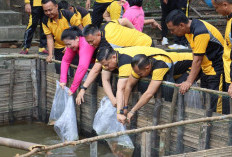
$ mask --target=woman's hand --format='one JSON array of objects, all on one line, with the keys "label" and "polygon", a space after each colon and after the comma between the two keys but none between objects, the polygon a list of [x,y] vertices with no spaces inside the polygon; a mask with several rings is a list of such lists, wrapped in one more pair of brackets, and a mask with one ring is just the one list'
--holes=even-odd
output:
[{"label": "woman's hand", "polygon": [[66,83],[61,83],[59,84],[62,89],[64,89],[66,85]]}]

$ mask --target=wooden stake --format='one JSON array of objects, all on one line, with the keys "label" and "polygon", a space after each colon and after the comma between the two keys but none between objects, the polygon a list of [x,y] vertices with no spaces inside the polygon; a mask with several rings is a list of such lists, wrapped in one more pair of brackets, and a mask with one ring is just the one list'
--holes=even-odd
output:
[{"label": "wooden stake", "polygon": [[98,156],[97,145],[98,147],[98,143],[96,140],[94,143],[93,141],[90,145],[90,157],[97,157]]},{"label": "wooden stake", "polygon": [[[209,123],[203,123],[203,126],[202,124],[200,131],[201,129],[201,132],[199,138],[199,150],[202,150],[209,149],[210,137],[211,128],[211,124]],[[210,102],[211,104],[210,98],[210,94],[206,93],[205,98],[206,101],[205,102],[206,109],[205,114],[206,117],[211,117],[212,115],[212,109],[210,107]]]},{"label": "wooden stake", "polygon": [[151,155],[151,133],[149,132],[144,132],[142,133],[141,144],[141,157],[150,157]]},{"label": "wooden stake", "polygon": [[41,99],[41,104],[42,116],[42,120],[43,122],[47,122],[48,119],[47,114],[47,100],[46,95],[47,91],[46,76],[46,67],[47,63],[46,62],[41,60],[41,95],[40,93]]},{"label": "wooden stake", "polygon": [[[178,126],[177,129],[177,142],[176,153],[179,154],[184,152],[183,135],[184,137],[184,126]],[[184,101],[184,95],[183,95],[179,93],[178,96],[178,108],[177,113],[178,111],[177,115],[178,113],[177,121],[183,121],[184,119],[185,106]]]},{"label": "wooden stake", "polygon": [[11,71],[10,75],[10,79],[9,94],[9,102],[8,107],[9,111],[8,113],[9,123],[13,123],[14,119],[13,108],[13,101],[14,97],[13,96],[14,92],[15,76],[15,61],[13,58],[11,61],[11,67],[10,71]]}]

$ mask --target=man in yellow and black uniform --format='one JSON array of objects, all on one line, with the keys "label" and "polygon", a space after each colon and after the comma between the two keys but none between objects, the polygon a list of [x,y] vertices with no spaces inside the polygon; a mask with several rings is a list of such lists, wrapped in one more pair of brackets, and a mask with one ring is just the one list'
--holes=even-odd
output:
[{"label": "man in yellow and black uniform", "polygon": [[[103,21],[103,14],[108,6],[110,5],[113,0],[96,0],[94,3],[93,7],[92,20],[92,24],[96,25],[99,29],[100,27],[100,26]],[[91,1],[89,0],[87,0],[86,3],[86,8],[87,10],[91,7],[90,6]]]},{"label": "man in yellow and black uniform", "polygon": [[[25,32],[24,37],[23,48],[20,54],[27,54],[29,49],[31,46],[32,39],[35,31],[39,22],[40,22],[40,26],[41,25],[44,14],[41,2],[43,0],[25,0],[25,11],[30,15],[28,25]],[[40,40],[39,49],[39,53],[43,54],[47,54],[46,47],[46,37],[43,32],[42,25],[40,28]]]},{"label": "man in yellow and black uniform", "polygon": [[138,31],[135,29],[131,29],[123,26],[119,24],[117,20],[112,21],[108,22],[102,26],[100,30],[95,26],[94,25],[90,25],[86,26],[83,30],[83,36],[85,36],[86,40],[88,43],[96,48],[100,48],[101,47],[110,45],[111,47],[116,48],[132,46],[154,46],[151,37],[143,33]]},{"label": "man in yellow and black uniform", "polygon": [[91,20],[90,13],[85,9],[79,6],[73,7],[75,6],[71,6],[68,2],[63,0],[64,1],[61,1],[58,3],[59,9],[65,9],[70,11],[76,14],[77,14],[78,18],[82,19],[81,20],[81,23],[83,27],[84,27],[89,24],[91,24]]},{"label": "man in yellow and black uniform", "polygon": [[[65,46],[62,40],[61,41],[61,36],[63,31],[71,26],[80,26],[81,22],[77,15],[67,10],[58,10],[58,6],[55,0],[44,0],[43,3],[43,8],[46,16],[45,16],[43,20],[42,25],[44,32],[47,37],[47,41],[49,57],[48,55],[47,60],[50,63],[53,56],[53,49],[54,47],[54,51],[55,59],[61,61],[64,54],[63,51]],[[56,73],[60,74],[60,65],[55,63]]]},{"label": "man in yellow and black uniform", "polygon": [[124,13],[124,9],[123,6],[120,5],[120,1],[113,1],[107,8],[104,13],[103,16],[103,18],[107,21],[116,20],[122,17]]},{"label": "man in yellow and black uniform", "polygon": [[[174,10],[167,16],[166,21],[168,27],[172,33],[178,36],[179,35],[185,34],[185,36],[188,41],[193,52],[193,64],[188,79],[184,83],[180,84],[180,92],[184,94],[188,90],[199,73],[201,68],[202,71],[201,78],[201,87],[204,88],[216,90],[222,90],[223,74],[224,70],[223,69],[223,63],[222,59],[223,49],[224,40],[221,34],[215,27],[208,23],[204,21],[196,19],[189,20],[183,13],[177,10]],[[211,95],[211,108],[214,112],[216,111],[221,113],[222,109],[221,103],[215,103],[219,98],[215,95]]]},{"label": "man in yellow and black uniform", "polygon": [[[129,97],[134,85],[136,84],[141,77],[151,77],[151,80],[146,91],[143,94],[138,101],[127,115],[128,120],[132,119],[131,118],[137,110],[146,104],[153,96],[156,93],[160,86],[163,80],[170,81],[174,81],[174,80],[175,75],[179,77],[175,79],[176,82],[182,82],[186,80],[189,69],[191,67],[192,61],[192,54],[190,53],[179,53],[172,52],[168,53],[163,53],[152,55],[147,56],[143,54],[141,54],[135,55],[131,61],[131,65],[133,69],[132,73],[127,82],[124,94],[125,100],[124,102],[127,107],[129,101]],[[122,116],[118,116],[119,121],[123,123],[124,123],[126,117]],[[118,109],[122,109],[122,107]]]},{"label": "man in yellow and black uniform", "polygon": [[[218,13],[224,16],[227,16],[227,23],[225,33],[224,51],[223,56],[223,63],[224,67],[225,79],[224,91],[228,92],[229,96],[232,97],[232,69],[232,34],[231,28],[232,26],[232,1],[228,0],[219,0],[221,1],[212,0],[213,4],[213,5]],[[223,100],[223,109],[222,113],[227,114],[231,113],[230,112],[230,107],[228,98],[225,97]]]}]

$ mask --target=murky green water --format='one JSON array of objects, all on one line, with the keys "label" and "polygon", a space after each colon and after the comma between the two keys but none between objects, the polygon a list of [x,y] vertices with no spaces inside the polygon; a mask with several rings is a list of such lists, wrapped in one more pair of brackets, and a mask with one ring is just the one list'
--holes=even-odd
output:
[{"label": "murky green water", "polygon": [[[9,138],[26,141],[40,144],[49,145],[60,143],[61,141],[54,131],[52,126],[47,126],[46,124],[40,123],[36,123],[28,124],[30,123],[18,124],[4,126],[0,126],[0,136],[3,137]],[[89,157],[89,145],[81,145],[77,146],[72,146],[61,148],[51,151],[53,153],[45,156],[48,157]],[[14,156],[18,153],[19,154],[23,154],[27,152],[17,149],[9,148],[1,146],[0,147],[0,157],[9,157]],[[108,146],[107,145],[99,144],[98,142],[98,156],[103,157],[109,157],[113,156]],[[46,155],[34,155],[40,157],[40,156],[44,156]]]}]

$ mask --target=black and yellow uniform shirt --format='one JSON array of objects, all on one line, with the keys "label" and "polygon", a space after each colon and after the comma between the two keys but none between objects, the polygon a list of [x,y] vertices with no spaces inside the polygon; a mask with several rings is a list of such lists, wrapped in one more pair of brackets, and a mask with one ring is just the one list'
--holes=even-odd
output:
[{"label": "black and yellow uniform shirt", "polygon": [[42,0],[24,0],[25,4],[29,4],[34,7],[41,6],[42,6]]},{"label": "black and yellow uniform shirt", "polygon": [[77,14],[78,18],[82,19],[81,20],[81,23],[84,28],[85,26],[91,24],[91,20],[90,13],[85,9],[79,6],[77,6],[72,8],[74,8],[74,13]]},{"label": "black and yellow uniform shirt", "polygon": [[114,1],[112,0],[96,0],[97,3],[108,3]]},{"label": "black and yellow uniform shirt", "polygon": [[[152,66],[151,79],[153,80],[160,81],[164,80],[165,75],[166,75],[173,65],[173,76],[170,77],[173,77],[178,76],[188,71],[192,64],[193,56],[191,53],[181,53],[171,52],[169,53],[167,52],[163,54],[165,55],[157,55],[153,57],[152,58]],[[132,76],[138,79],[140,78],[139,74],[138,76],[133,70],[132,72]]]},{"label": "black and yellow uniform shirt", "polygon": [[229,83],[229,85],[232,81],[232,72],[231,70],[232,66],[231,62],[232,44],[231,45],[232,41],[231,29],[232,23],[232,15],[231,13],[228,17],[227,22],[225,34],[224,51],[223,55],[224,71],[225,75],[225,79],[226,83]]},{"label": "black and yellow uniform shirt", "polygon": [[[113,50],[117,51],[117,62],[118,66],[119,78],[126,78],[130,76],[132,71],[131,62],[133,57],[138,54],[145,54],[147,56],[157,54],[166,54],[167,52],[161,49],[152,47],[140,46],[132,46],[134,47],[117,48]],[[105,70],[104,66],[101,67]],[[95,61],[98,62],[98,60]]]},{"label": "black and yellow uniform shirt", "polygon": [[121,16],[122,18],[123,12],[124,14],[124,10],[123,8],[119,3],[119,1],[114,1],[107,7],[106,11],[107,9],[107,11],[110,15],[111,20],[118,20]]},{"label": "black and yellow uniform shirt", "polygon": [[185,34],[185,36],[188,41],[189,42],[195,56],[204,56],[201,65],[202,70],[205,75],[216,75],[218,72],[219,74],[223,72],[223,64],[222,60],[223,48],[224,41],[223,37],[219,31],[213,26],[207,22],[195,19],[193,19],[190,28],[190,34]]},{"label": "black and yellow uniform shirt", "polygon": [[101,27],[101,41],[99,47],[110,44],[113,48],[125,47],[134,46],[151,46],[152,44],[152,38],[147,35],[141,32],[140,32],[135,29],[131,29],[120,25],[117,20],[113,20],[113,21],[108,22]]},{"label": "black and yellow uniform shirt", "polygon": [[81,24],[80,18],[77,17],[77,15],[69,11],[65,10],[59,10],[59,18],[55,21],[51,19],[46,16],[44,16],[43,20],[42,25],[44,32],[45,36],[46,35],[52,34],[54,38],[55,42],[55,43],[54,47],[58,49],[62,48],[66,47],[65,46],[62,40],[61,41],[61,36],[63,31],[71,26],[77,26]]}]

